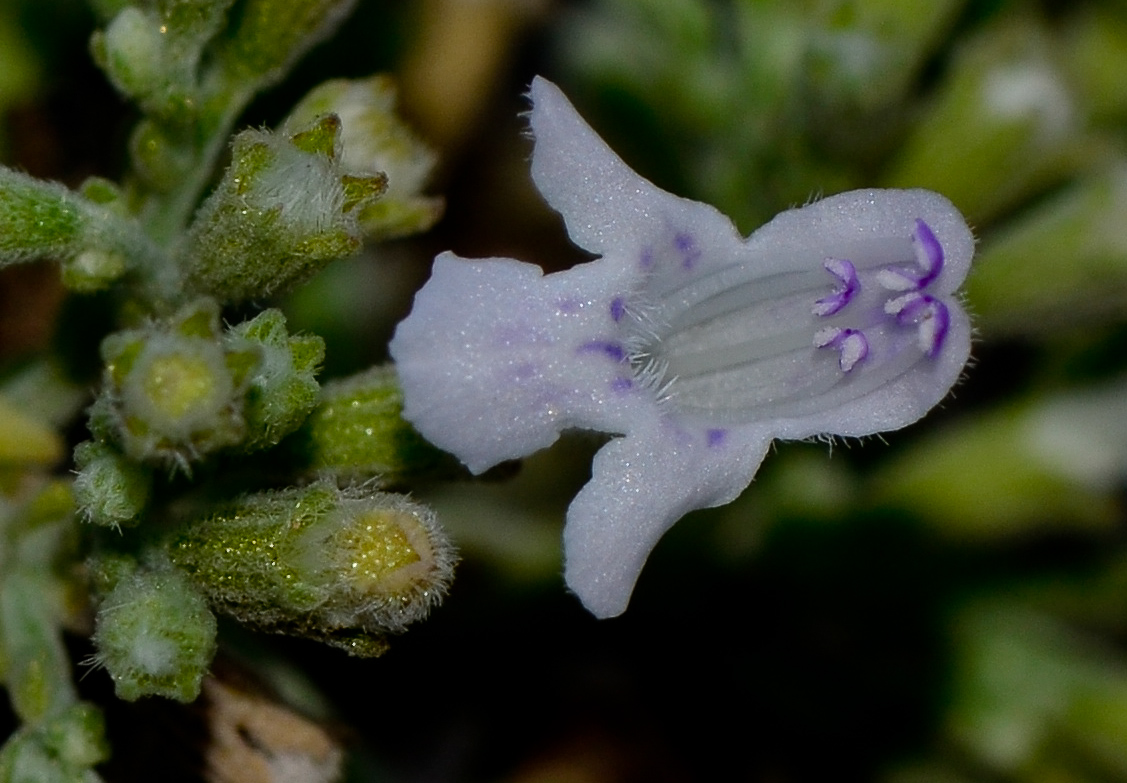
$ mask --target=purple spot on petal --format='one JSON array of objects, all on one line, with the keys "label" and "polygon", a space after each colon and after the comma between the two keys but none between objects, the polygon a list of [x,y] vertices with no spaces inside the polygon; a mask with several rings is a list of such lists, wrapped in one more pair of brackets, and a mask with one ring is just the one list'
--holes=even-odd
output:
[{"label": "purple spot on petal", "polygon": [[711,449],[722,445],[727,435],[727,431],[723,429],[709,429],[707,432],[707,444]]},{"label": "purple spot on petal", "polygon": [[582,308],[583,304],[580,300],[568,297],[558,299],[557,306],[561,313],[569,314],[577,312]]},{"label": "purple spot on petal", "polygon": [[640,265],[643,270],[651,270],[654,266],[654,254],[652,248],[646,247],[641,251],[640,260],[639,258]]},{"label": "purple spot on petal", "polygon": [[634,385],[632,379],[628,378],[616,377],[611,383],[611,389],[614,391],[619,393],[628,391],[632,389]]},{"label": "purple spot on petal", "polygon": [[625,349],[621,344],[611,341],[602,341],[596,340],[585,343],[578,348],[579,353],[601,353],[617,362],[622,362],[626,360],[626,353]]},{"label": "purple spot on petal", "polygon": [[538,344],[546,341],[546,335],[542,332],[519,323],[505,323],[500,325],[494,330],[492,344],[499,348],[512,348]]},{"label": "purple spot on petal", "polygon": [[615,297],[610,304],[610,314],[613,320],[617,322],[621,320],[625,313],[625,304],[622,297]]},{"label": "purple spot on petal", "polygon": [[681,256],[683,269],[689,270],[693,268],[701,256],[702,252],[692,235],[686,232],[678,232],[674,237],[674,246]]},{"label": "purple spot on petal", "polygon": [[510,369],[510,379],[518,384],[526,382],[536,378],[540,375],[537,365],[531,362],[523,362],[518,364]]}]

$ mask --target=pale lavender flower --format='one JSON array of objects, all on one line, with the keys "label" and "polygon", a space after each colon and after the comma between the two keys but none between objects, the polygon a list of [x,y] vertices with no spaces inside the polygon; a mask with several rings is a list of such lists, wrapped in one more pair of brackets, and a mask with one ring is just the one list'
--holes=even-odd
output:
[{"label": "pale lavender flower", "polygon": [[474,473],[548,446],[568,427],[616,434],[595,457],[592,478],[570,505],[565,531],[566,581],[592,613],[604,618],[622,613],[650,550],[665,531],[687,512],[730,502],[750,483],[772,440],[828,435],[859,436],[900,428],[920,418],[949,392],[969,357],[971,327],[954,293],[967,274],[975,246],[969,229],[950,201],[924,190],[864,190],[840,194],[779,215],[746,239],[714,208],[665,193],[629,169],[584,122],[558,88],[540,77],[532,83],[533,179],[548,203],[563,215],[572,240],[600,258],[548,276],[538,266],[507,259],[465,260],[444,252],[391,344],[405,393],[405,415],[428,439],[458,456]]}]

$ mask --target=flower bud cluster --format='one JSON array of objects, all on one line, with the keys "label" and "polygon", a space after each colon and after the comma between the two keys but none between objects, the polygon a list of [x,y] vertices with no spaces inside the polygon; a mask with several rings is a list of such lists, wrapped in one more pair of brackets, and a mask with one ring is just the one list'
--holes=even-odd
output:
[{"label": "flower bud cluster", "polygon": [[[0,501],[0,677],[23,728],[0,751],[0,779],[87,779],[106,753],[78,740],[103,736],[66,710],[79,704],[60,628],[96,604],[95,662],[108,672],[121,699],[155,695],[188,701],[197,696],[216,647],[215,609],[267,630],[313,637],[365,656],[383,652],[386,634],[399,632],[439,602],[450,580],[455,556],[430,511],[403,498],[374,491],[427,469],[436,455],[403,420],[396,376],[380,369],[322,395],[317,375],[327,350],[320,336],[291,334],[281,311],[260,305],[304,281],[332,260],[356,254],[366,239],[400,236],[430,227],[442,211],[440,200],[420,195],[435,158],[394,115],[395,92],[387,78],[332,83],[312,93],[278,130],[231,131],[256,91],[280,79],[298,57],[334,30],[355,0],[94,0],[105,27],[91,41],[95,59],[118,90],[138,105],[141,117],[130,138],[131,169],[121,185],[94,177],[75,190],[0,167],[0,266],[46,259],[60,262],[63,286],[76,293],[106,292],[94,304],[97,328],[71,342],[100,346],[101,384],[87,410],[89,438],[73,450],[74,477],[50,483],[51,514]],[[45,394],[8,395],[10,377],[0,384],[0,461],[7,489],[43,483],[35,472],[63,468],[67,428],[85,405],[88,376],[40,385]],[[74,573],[89,578],[93,601],[70,595]],[[321,480],[311,486],[261,492],[261,488],[309,481],[312,472]],[[52,740],[54,720],[71,746]],[[228,148],[231,162],[220,177],[218,163]],[[342,491],[334,481],[353,482],[362,487]],[[79,543],[77,522],[88,523]]]},{"label": "flower bud cluster", "polygon": [[211,452],[226,448],[254,451],[270,447],[299,427],[317,403],[320,388],[315,378],[324,354],[324,341],[315,336],[289,336],[282,313],[275,309],[265,310],[252,320],[221,331],[216,303],[205,297],[182,309],[165,324],[115,333],[103,342],[102,351],[106,364],[105,389],[92,408],[90,426],[99,440],[81,445],[77,452],[79,503],[90,521],[111,525],[127,523],[143,509],[151,478],[143,463],[165,464],[186,470]]},{"label": "flower bud cluster", "polygon": [[191,175],[200,131],[223,120],[222,93],[231,87],[213,69],[200,68],[204,53],[223,27],[233,0],[161,0],[157,2],[129,4],[119,10],[102,31],[95,32],[90,45],[96,61],[121,93],[140,104],[145,116],[133,131],[130,146],[134,169],[146,186],[168,193]]}]

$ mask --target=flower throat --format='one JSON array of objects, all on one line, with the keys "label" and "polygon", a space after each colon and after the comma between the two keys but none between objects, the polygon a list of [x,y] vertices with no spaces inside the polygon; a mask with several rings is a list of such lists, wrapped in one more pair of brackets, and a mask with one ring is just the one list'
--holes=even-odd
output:
[{"label": "flower throat", "polygon": [[[665,403],[690,416],[714,423],[740,423],[768,417],[800,416],[837,406],[889,383],[919,363],[936,357],[945,342],[949,318],[945,304],[927,292],[943,268],[943,250],[928,224],[918,219],[911,238],[859,241],[842,254],[825,258],[820,265],[807,258],[786,264],[792,270],[764,273],[748,264],[725,267],[664,286],[650,288],[651,301],[637,305],[616,300],[615,305],[638,325],[627,354],[638,380],[657,390]],[[680,254],[684,267],[696,262],[691,242],[679,233],[668,250]],[[640,262],[652,265],[653,251],[646,252]]]}]

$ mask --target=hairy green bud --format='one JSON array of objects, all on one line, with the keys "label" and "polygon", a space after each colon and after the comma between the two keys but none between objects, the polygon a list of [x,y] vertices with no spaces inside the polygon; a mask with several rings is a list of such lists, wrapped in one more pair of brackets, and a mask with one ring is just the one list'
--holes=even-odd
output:
[{"label": "hairy green bud", "polygon": [[84,246],[84,235],[90,230],[91,212],[78,196],[57,183],[40,181],[23,174],[0,167],[0,263],[26,261],[47,257],[61,258],[76,255]]},{"label": "hairy green bud", "polygon": [[63,765],[79,768],[88,768],[107,760],[110,754],[105,735],[105,723],[101,711],[91,703],[78,702],[44,725],[42,732],[45,745]]},{"label": "hairy green bud", "polygon": [[328,114],[298,133],[281,135],[255,130],[246,130],[235,137],[232,162],[215,192],[203,204],[191,230],[182,263],[188,288],[230,302],[270,296],[303,281],[332,260],[354,254],[360,247],[362,235],[356,214],[380,196],[386,187],[386,178],[380,175],[357,177],[344,173],[338,164],[340,120]]},{"label": "hairy green bud", "polygon": [[377,239],[393,238],[425,230],[435,223],[442,213],[443,199],[421,195],[435,165],[435,156],[396,115],[396,86],[389,76],[379,75],[365,79],[328,81],[311,91],[293,110],[286,121],[286,127],[301,127],[328,113],[336,114],[341,120],[341,167],[355,175],[387,174],[388,192],[362,210],[358,218],[366,236]]},{"label": "hairy green bud", "polygon": [[40,181],[23,174],[0,167],[0,261],[24,261],[44,257],[64,257],[77,253],[83,244],[83,235],[89,228],[90,214],[78,197],[59,183]]},{"label": "hairy green bud", "polygon": [[354,655],[377,655],[385,650],[384,634],[403,631],[407,625],[424,617],[442,598],[451,580],[456,554],[430,510],[397,495],[340,489],[324,481],[304,488],[248,494],[223,510],[187,527],[170,546],[170,559],[189,573],[215,606],[246,623],[270,631],[311,637],[341,648]]},{"label": "hairy green bud", "polygon": [[107,428],[122,446],[126,455],[134,459],[161,462],[184,469],[209,452],[241,442],[246,434],[244,411],[250,378],[261,358],[256,346],[233,337],[221,338],[218,307],[213,300],[202,299],[182,309],[166,326],[116,332],[102,342],[102,356],[106,363],[105,383],[101,398],[91,410],[91,430],[101,438]]},{"label": "hairy green bud", "polygon": [[[68,289],[81,293],[93,293],[107,288],[130,270],[131,262],[123,249],[93,246],[81,250],[76,254],[62,258],[62,281]],[[81,185],[80,192],[88,201],[122,218],[129,218],[129,212],[120,188],[113,182],[97,177],[90,177]]]},{"label": "hairy green bud", "polygon": [[158,695],[186,702],[194,700],[199,693],[202,679],[214,655],[216,642],[216,622],[207,605],[207,601],[184,575],[174,570],[160,571],[139,570],[120,579],[104,598],[98,610],[93,640],[97,648],[95,659],[98,666],[106,668],[114,682],[117,696],[130,702],[147,695]]},{"label": "hairy green bud", "polygon": [[175,125],[185,126],[195,120],[202,107],[203,99],[199,85],[200,75],[197,71],[203,48],[224,24],[226,11],[234,0],[161,0],[146,7],[129,6],[120,10],[103,32],[95,33],[91,46],[96,61],[122,93],[138,101],[146,113]]},{"label": "hairy green bud", "polygon": [[162,30],[161,22],[155,15],[135,6],[123,8],[103,32],[96,33],[90,44],[95,60],[121,92],[133,98],[143,98],[154,90],[167,77],[168,65],[166,61],[166,30]]},{"label": "hairy green bud", "polygon": [[75,503],[86,521],[98,525],[116,527],[135,524],[148,502],[152,484],[152,471],[143,465],[128,459],[110,444],[96,441],[90,441],[77,445],[74,454],[77,472],[73,485]]},{"label": "hairy green bud", "polygon": [[424,439],[402,417],[403,397],[394,368],[389,366],[372,368],[354,376],[329,382],[323,388],[320,402],[306,421],[295,444],[312,470],[350,480],[377,477],[385,483],[393,483],[402,477],[430,471],[446,459],[445,455]]},{"label": "hairy green bud", "polygon": [[325,343],[319,336],[290,336],[286,329],[286,319],[280,310],[270,308],[251,320],[232,328],[230,333],[259,348],[262,359],[250,378],[245,414],[247,437],[243,445],[247,451],[270,447],[298,428],[317,404],[320,388],[315,378],[324,357]]}]

